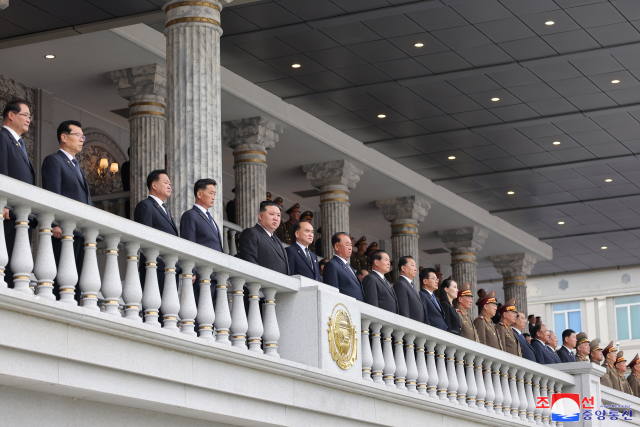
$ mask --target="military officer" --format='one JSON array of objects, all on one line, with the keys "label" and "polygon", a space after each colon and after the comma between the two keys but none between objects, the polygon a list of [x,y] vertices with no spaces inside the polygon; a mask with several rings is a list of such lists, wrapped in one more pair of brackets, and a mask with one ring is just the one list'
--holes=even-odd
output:
[{"label": "military officer", "polygon": [[495,291],[492,291],[482,299],[476,302],[476,304],[482,313],[474,320],[474,325],[478,334],[480,342],[484,344],[497,349],[504,350],[503,344],[495,328],[495,325],[491,319],[495,314],[497,310],[497,302],[495,296]]},{"label": "military officer", "polygon": [[266,199],[267,201],[271,201],[272,196],[271,192],[267,191],[266,194]]},{"label": "military officer", "polygon": [[625,393],[633,395],[633,392],[630,385],[624,375],[627,369],[627,365],[626,360],[623,356],[623,351],[617,352],[616,361],[614,367],[619,378],[621,386],[621,390]]},{"label": "military officer", "polygon": [[289,245],[294,244],[296,240],[295,238],[294,227],[295,223],[299,221],[301,216],[300,209],[300,204],[296,203],[285,212],[289,215],[289,220],[283,224],[284,232],[284,238],[283,242]]},{"label": "military officer", "polygon": [[637,353],[634,358],[628,365],[632,373],[626,378],[629,384],[633,393],[635,397],[640,397],[640,357]]},{"label": "military officer", "polygon": [[478,335],[473,322],[467,312],[472,307],[473,301],[473,295],[471,291],[471,283],[466,283],[459,289],[456,307],[456,311],[460,319],[461,325],[461,336],[468,339],[480,342]]},{"label": "military officer", "polygon": [[613,346],[613,341],[611,341],[608,346],[607,345],[603,351],[603,355],[605,359],[602,366],[606,368],[607,372],[605,376],[609,378],[608,379],[609,384],[606,384],[604,377],[601,377],[601,384],[606,385],[622,392],[622,385],[619,377],[614,365],[617,359],[616,350]]},{"label": "military officer", "polygon": [[378,243],[376,242],[372,242],[367,248],[365,253],[365,257],[368,263],[367,269],[370,273],[371,271],[370,258],[372,253],[378,250]]},{"label": "military officer", "polygon": [[[282,243],[286,243],[285,238],[284,221],[281,220],[280,224],[274,233]],[[283,207],[283,201],[282,197],[277,197],[274,201],[280,208],[280,209],[282,213]]]},{"label": "military officer", "polygon": [[515,305],[516,300],[513,298],[505,303],[500,309],[500,321],[495,326],[505,351],[511,354],[522,357],[522,352],[520,344],[518,340],[514,335],[514,333],[511,327],[516,322],[517,312]]},{"label": "military officer", "polygon": [[300,221],[312,222],[313,218],[313,212],[311,211],[304,211],[300,216]]},{"label": "military officer", "polygon": [[[601,350],[598,340],[592,340],[590,343],[590,352],[589,356],[590,362],[600,366],[604,359],[602,348]],[[611,382],[607,373],[600,378],[600,383],[605,386],[613,388]]]},{"label": "military officer", "polygon": [[590,346],[589,341],[585,332],[581,332],[576,335],[577,344],[575,357],[576,361],[589,361]]},{"label": "military officer", "polygon": [[351,266],[357,271],[365,270],[369,270],[369,266],[368,257],[364,256],[367,248],[366,236],[362,236],[355,244],[354,248],[358,252],[353,253],[350,260]]}]

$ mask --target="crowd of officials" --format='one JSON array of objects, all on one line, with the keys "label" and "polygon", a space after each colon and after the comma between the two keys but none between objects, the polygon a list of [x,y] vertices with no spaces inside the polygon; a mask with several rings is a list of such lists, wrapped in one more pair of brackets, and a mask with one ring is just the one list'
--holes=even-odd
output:
[{"label": "crowd of officials", "polygon": [[[481,314],[473,320],[468,314],[475,301],[469,283],[460,286],[452,279],[441,280],[439,272],[431,268],[419,269],[412,256],[404,256],[397,260],[398,278],[393,285],[388,279],[392,266],[388,253],[378,249],[375,242],[368,246],[364,237],[355,242],[346,232],[337,232],[330,238],[334,256],[319,262],[317,252],[322,248],[315,236],[311,212],[300,213],[298,203],[288,210],[289,221],[282,223],[282,198],[271,201],[269,196],[260,206],[256,225],[240,233],[237,257],[287,275],[301,275],[337,288],[342,293],[358,300],[449,332],[542,364],[590,361],[606,367],[607,373],[601,380],[602,384],[640,397],[640,360],[638,354],[628,365],[632,373],[625,379],[627,364],[622,352],[616,352],[612,342],[602,350],[597,340],[588,341],[585,332],[577,333],[569,329],[562,332],[562,345],[558,350],[558,337],[533,315],[527,320],[523,312],[517,311],[514,298],[498,308],[495,292],[485,293],[481,290],[476,304]],[[166,202],[171,195],[171,181],[166,170],[154,170],[147,177],[148,198],[141,201],[135,206],[134,221],[166,233],[183,238],[217,251],[223,252],[222,233],[209,211],[214,206],[217,182],[209,178],[198,179],[194,186],[195,206],[182,214],[179,229]],[[85,138],[80,122],[64,121],[57,128],[59,150],[44,159],[41,170],[43,188],[82,203],[91,205],[89,184],[76,156],[82,149]],[[31,119],[28,103],[17,99],[7,104],[3,112],[3,127],[0,131],[0,173],[35,186],[35,170],[28,156],[22,136],[28,131]],[[10,259],[13,251],[16,218],[11,208],[4,207],[4,230]],[[81,232],[74,232],[74,247],[77,269],[81,272],[83,239]],[[55,225],[52,229],[54,256],[59,264],[62,230]],[[158,257],[157,268],[160,287],[164,284],[164,265]],[[7,283],[12,287],[13,276],[8,263],[5,273]],[[146,259],[141,254],[140,271],[143,279]],[[236,214],[227,205],[228,217]],[[59,286],[54,282],[54,294],[58,294]],[[197,300],[199,287],[193,286]],[[77,288],[76,300],[81,297]],[[417,275],[419,286],[414,283]]]}]

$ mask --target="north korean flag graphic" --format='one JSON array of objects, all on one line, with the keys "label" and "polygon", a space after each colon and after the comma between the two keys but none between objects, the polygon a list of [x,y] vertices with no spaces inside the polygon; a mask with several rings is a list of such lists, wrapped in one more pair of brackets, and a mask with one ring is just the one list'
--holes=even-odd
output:
[{"label": "north korean flag graphic", "polygon": [[566,422],[579,421],[580,417],[580,398],[579,394],[569,393],[553,393],[551,401],[551,411],[552,421],[559,422]]}]

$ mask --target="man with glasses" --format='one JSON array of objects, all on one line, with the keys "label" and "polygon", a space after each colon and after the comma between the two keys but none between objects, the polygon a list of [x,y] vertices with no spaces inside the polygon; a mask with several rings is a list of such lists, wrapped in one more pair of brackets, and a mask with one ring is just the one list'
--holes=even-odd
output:
[{"label": "man with glasses", "polygon": [[[13,100],[6,105],[3,112],[3,126],[0,132],[0,173],[31,185],[35,185],[35,170],[28,156],[24,142],[21,136],[27,133],[31,120],[30,110],[25,100]],[[10,269],[10,262],[14,246],[16,230],[15,225],[16,216],[9,208],[2,206],[4,219],[4,230],[9,259],[5,269],[5,281],[9,287],[13,288],[13,275]],[[31,239],[31,229],[29,229],[29,239]]]},{"label": "man with glasses", "polygon": [[448,326],[445,319],[443,309],[434,294],[434,291],[438,289],[438,281],[436,269],[431,268],[424,268],[419,275],[421,287],[420,293],[423,303],[426,315],[426,323],[432,326],[448,332]]}]

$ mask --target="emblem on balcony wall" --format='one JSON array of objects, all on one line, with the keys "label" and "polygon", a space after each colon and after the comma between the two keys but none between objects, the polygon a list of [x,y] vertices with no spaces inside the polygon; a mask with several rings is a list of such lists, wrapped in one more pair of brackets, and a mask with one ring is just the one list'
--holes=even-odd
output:
[{"label": "emblem on balcony wall", "polygon": [[353,322],[347,307],[338,302],[334,308],[332,314],[329,318],[329,329],[327,329],[332,358],[341,369],[349,369],[355,362],[357,358],[357,341],[356,326]]}]

